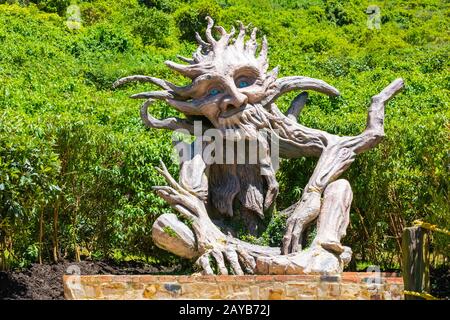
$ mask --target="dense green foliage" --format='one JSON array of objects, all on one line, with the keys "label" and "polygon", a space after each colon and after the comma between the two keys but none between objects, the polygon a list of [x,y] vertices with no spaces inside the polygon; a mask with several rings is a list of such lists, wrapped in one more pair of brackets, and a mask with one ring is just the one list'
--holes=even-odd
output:
[{"label": "dense green foliage", "polygon": [[[127,97],[150,86],[140,84],[113,91],[110,86],[117,78],[132,74],[148,74],[180,83],[187,81],[166,68],[162,61],[175,58],[177,53],[188,57],[194,50],[193,33],[205,29],[204,17],[209,14],[228,29],[238,20],[255,25],[269,40],[271,66],[279,65],[281,76],[304,75],[323,79],[341,90],[342,97],[334,99],[311,93],[309,102],[300,119],[303,124],[338,134],[353,135],[363,131],[369,99],[397,77],[405,78],[406,89],[389,104],[386,111],[386,139],[379,147],[360,156],[344,176],[351,181],[354,192],[350,226],[344,242],[354,248],[355,262],[380,264],[384,267],[396,267],[399,250],[398,243],[402,228],[418,218],[449,229],[449,115],[449,6],[439,0],[395,1],[378,1],[381,11],[381,29],[367,28],[366,1],[251,0],[181,1],[160,0],[78,1],[81,10],[82,28],[72,30],[65,25],[68,0],[22,1],[0,1],[0,40],[0,264],[20,266],[38,260],[68,259],[114,257],[121,259],[131,257],[166,262],[174,259],[152,245],[150,233],[152,223],[159,214],[171,209],[151,191],[151,186],[164,182],[154,169],[160,158],[172,166],[168,169],[176,175],[177,167],[171,160],[171,133],[145,129],[139,118],[139,103]],[[297,200],[313,169],[316,159],[296,159],[282,162],[279,178],[281,190],[277,205],[280,210]],[[283,219],[276,218],[260,241],[274,245],[279,243],[283,229]],[[160,119],[177,113],[160,102],[152,106],[152,113]],[[435,235],[434,251],[448,257],[448,238]],[[279,100],[280,108],[286,109],[293,94]]]}]

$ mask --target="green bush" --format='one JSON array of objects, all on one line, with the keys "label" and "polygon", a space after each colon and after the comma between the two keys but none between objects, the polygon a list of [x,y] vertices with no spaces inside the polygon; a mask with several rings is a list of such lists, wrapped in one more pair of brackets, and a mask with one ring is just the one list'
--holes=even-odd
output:
[{"label": "green bush", "polygon": [[[5,267],[12,262],[23,264],[28,262],[30,258],[37,259],[37,254],[31,254],[30,248],[37,247],[38,237],[36,233],[38,226],[39,216],[45,206],[50,206],[61,190],[59,186],[58,176],[60,168],[60,161],[58,155],[54,150],[55,140],[45,132],[46,125],[42,125],[38,122],[31,122],[23,119],[25,115],[5,113],[0,115],[0,201],[1,205],[0,210],[0,266]],[[25,254],[24,258],[16,255],[17,252]]]},{"label": "green bush", "polygon": [[162,12],[155,9],[141,9],[136,12],[133,29],[132,31],[134,35],[139,35],[144,45],[153,44],[157,46],[163,47],[167,46],[167,37],[169,36],[171,21],[168,15]]},{"label": "green bush", "polygon": [[179,6],[180,2],[175,0],[138,0],[138,2],[150,8],[156,8],[154,9],[160,10],[164,12],[170,13],[176,10],[177,7]]},{"label": "green bush", "polygon": [[177,26],[180,31],[181,36],[180,38],[184,40],[195,41],[195,32],[198,32],[203,35],[206,28],[206,17],[210,16],[217,21],[220,16],[220,7],[216,3],[209,1],[199,1],[192,4],[187,4],[181,7],[175,12],[174,16]]},{"label": "green bush", "polygon": [[71,4],[71,0],[31,0],[30,2],[34,3],[41,10],[50,13],[57,13],[62,16],[65,12],[67,7]]},{"label": "green bush", "polygon": [[[252,24],[269,37],[271,67],[280,65],[280,76],[299,75],[321,78],[338,88],[343,95],[333,99],[312,92],[299,120],[302,124],[342,135],[355,135],[363,130],[370,98],[397,77],[405,78],[406,88],[386,107],[386,139],[377,148],[359,156],[344,176],[350,181],[354,194],[350,224],[344,243],[352,247],[355,255],[350,269],[356,270],[358,265],[377,264],[386,269],[399,267],[401,230],[418,218],[450,230],[449,171],[449,63],[448,8],[439,0],[398,1],[381,4],[381,30],[369,30],[366,25],[366,2],[262,0],[181,1],[175,5],[169,1],[118,0],[79,1],[82,22],[79,30],[71,30],[65,24],[65,1],[40,1],[26,6],[24,1],[1,2],[0,12],[0,268],[22,266],[41,260],[90,258],[140,259],[168,264],[181,261],[155,247],[150,236],[152,223],[161,213],[170,211],[168,205],[153,193],[151,186],[165,183],[154,168],[162,158],[176,177],[177,167],[170,159],[171,149],[170,132],[144,129],[139,117],[139,103],[127,97],[133,93],[156,89],[153,85],[133,84],[112,92],[111,85],[117,78],[133,74],[148,74],[179,83],[187,81],[166,68],[162,62],[179,54],[187,56],[195,50],[194,31],[205,32],[205,15],[210,15],[229,30],[239,20]],[[277,212],[297,201],[315,167],[316,159],[301,158],[283,161],[278,176],[281,191],[276,206]],[[259,239],[250,238],[243,230],[240,237],[258,243],[276,245],[280,243],[284,230],[284,219],[276,215]],[[432,256],[435,264],[448,263],[448,238],[437,234],[433,238]],[[176,111],[159,102],[150,108],[156,118],[176,116]],[[285,111],[294,97],[294,92],[279,99],[278,106]]]}]

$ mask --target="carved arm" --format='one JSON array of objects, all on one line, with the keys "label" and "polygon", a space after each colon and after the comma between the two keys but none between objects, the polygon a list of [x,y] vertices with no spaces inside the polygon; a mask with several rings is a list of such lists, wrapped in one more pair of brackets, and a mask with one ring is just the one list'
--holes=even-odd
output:
[{"label": "carved arm", "polygon": [[282,253],[286,254],[300,250],[299,242],[305,226],[314,220],[318,216],[320,209],[320,198],[322,193],[328,184],[335,180],[348,168],[358,154],[371,149],[379,143],[384,135],[384,112],[385,104],[392,98],[402,89],[404,84],[402,79],[396,79],[376,96],[372,97],[372,101],[369,108],[366,129],[359,136],[347,136],[341,137],[334,135],[327,134],[319,130],[315,131],[308,131],[302,126],[293,122],[292,120],[286,117],[284,122],[290,126],[296,128],[301,134],[291,134],[289,138],[294,139],[296,143],[301,143],[303,139],[302,135],[315,135],[314,144],[314,150],[321,150],[319,161],[305,189],[299,202],[293,207],[287,208],[293,214],[288,218],[286,234],[283,239]]}]

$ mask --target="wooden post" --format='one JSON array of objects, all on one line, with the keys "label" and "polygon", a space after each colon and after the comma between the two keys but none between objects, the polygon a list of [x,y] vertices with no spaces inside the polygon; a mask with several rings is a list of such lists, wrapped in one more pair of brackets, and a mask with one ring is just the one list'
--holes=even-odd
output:
[{"label": "wooden post", "polygon": [[[429,273],[429,232],[425,229],[418,226],[405,228],[403,232],[402,243],[402,264],[403,270],[404,290],[416,292],[420,293],[425,292],[429,293],[430,288]],[[409,295],[405,295],[405,300],[421,300],[424,298]]]}]

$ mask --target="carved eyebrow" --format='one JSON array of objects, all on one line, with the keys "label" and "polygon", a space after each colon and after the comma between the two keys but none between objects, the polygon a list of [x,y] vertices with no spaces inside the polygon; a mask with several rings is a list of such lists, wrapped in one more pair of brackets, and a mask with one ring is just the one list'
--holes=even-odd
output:
[{"label": "carved eyebrow", "polygon": [[216,75],[208,74],[204,74],[194,79],[192,83],[186,86],[176,88],[175,92],[181,96],[185,98],[191,98],[195,96],[198,96],[200,91],[204,91],[205,88],[213,83],[220,83],[224,82],[223,77]]},{"label": "carved eyebrow", "polygon": [[206,82],[223,82],[224,80],[224,78],[223,77],[216,75],[206,74],[196,78],[192,83],[191,85],[194,87],[200,86],[201,85]]},{"label": "carved eyebrow", "polygon": [[193,93],[192,95],[202,96],[206,93],[213,88],[219,88],[221,91],[223,88],[224,78],[220,76],[204,75],[205,76],[198,77],[192,84]]},{"label": "carved eyebrow", "polygon": [[236,77],[245,75],[249,73],[256,77],[260,77],[260,71],[258,68],[251,66],[245,66],[240,68],[234,72],[234,76],[236,79]]}]

